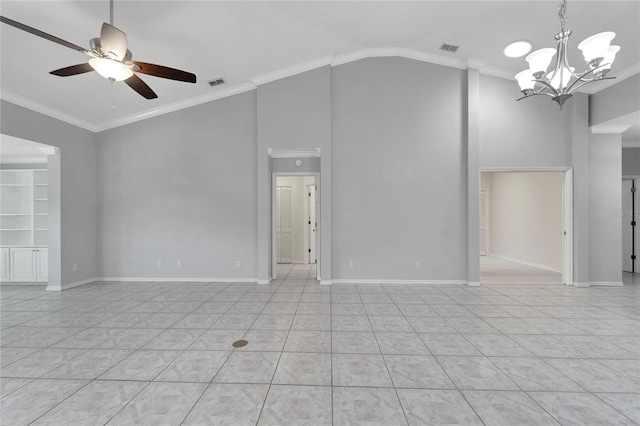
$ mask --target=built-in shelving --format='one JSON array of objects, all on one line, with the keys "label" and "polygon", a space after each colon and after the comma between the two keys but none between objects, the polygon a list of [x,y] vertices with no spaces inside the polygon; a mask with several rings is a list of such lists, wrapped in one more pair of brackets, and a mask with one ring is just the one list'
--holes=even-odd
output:
[{"label": "built-in shelving", "polygon": [[46,169],[6,169],[0,171],[0,197],[2,201],[0,205],[0,245],[4,247],[11,247],[46,246],[48,242],[48,173]]}]

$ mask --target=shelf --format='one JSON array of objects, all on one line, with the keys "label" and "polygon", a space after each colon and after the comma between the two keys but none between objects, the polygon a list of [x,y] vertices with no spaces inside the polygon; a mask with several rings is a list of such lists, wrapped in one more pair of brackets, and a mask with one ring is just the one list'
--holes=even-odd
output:
[{"label": "shelf", "polygon": [[29,213],[0,213],[0,216],[31,216],[31,214]]},{"label": "shelf", "polygon": [[47,213],[34,213],[35,216],[46,216],[49,214]]},{"label": "shelf", "polygon": [[47,228],[34,228],[34,231],[46,231],[49,229]]},{"label": "shelf", "polygon": [[0,187],[23,187],[28,188],[32,186],[31,184],[0,184]]},{"label": "shelf", "polygon": [[8,231],[15,232],[13,231],[26,232],[24,231],[29,232],[32,230],[30,229],[25,229],[7,228],[3,228],[5,229],[0,229],[0,231],[4,232]]},{"label": "shelf", "polygon": [[34,183],[33,186],[48,186],[48,184],[44,183]]},{"label": "shelf", "polygon": [[46,198],[34,198],[34,201],[48,201],[48,199]]}]

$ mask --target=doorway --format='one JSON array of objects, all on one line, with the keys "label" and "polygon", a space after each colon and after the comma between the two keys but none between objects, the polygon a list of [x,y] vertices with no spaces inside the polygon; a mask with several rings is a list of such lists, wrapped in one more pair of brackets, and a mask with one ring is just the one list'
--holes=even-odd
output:
[{"label": "doorway", "polygon": [[571,210],[571,171],[514,170],[516,171],[482,171],[481,176],[480,209],[480,260],[481,284],[572,284]]},{"label": "doorway", "polygon": [[312,277],[317,278],[319,261],[318,257],[320,241],[319,234],[319,216],[318,175],[312,174],[297,174],[280,173],[274,174],[273,191],[272,258],[274,279],[278,277],[278,265],[289,264],[293,265],[298,264],[313,265]]}]

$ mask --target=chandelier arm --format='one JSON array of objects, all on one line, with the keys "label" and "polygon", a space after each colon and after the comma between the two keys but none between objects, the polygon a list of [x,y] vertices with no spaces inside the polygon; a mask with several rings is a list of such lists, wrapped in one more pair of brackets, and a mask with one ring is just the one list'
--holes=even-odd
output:
[{"label": "chandelier arm", "polygon": [[[560,94],[560,92],[548,82],[544,80],[539,80],[539,79],[534,81],[543,85],[543,87],[538,90],[535,94],[541,94],[542,91],[546,88],[550,89],[553,93],[548,95],[552,96],[556,96]],[[547,94],[549,93],[544,93]]]},{"label": "chandelier arm", "polygon": [[553,98],[553,97],[558,96],[547,92],[535,92],[537,93],[532,93],[528,95],[526,95],[517,99],[517,101],[534,96],[549,96]]},{"label": "chandelier arm", "polygon": [[567,94],[571,94],[573,93],[580,88],[590,83],[591,83],[604,80],[609,80],[616,79],[616,77],[602,77],[604,78],[596,79],[592,79],[587,81],[583,81],[582,84],[576,85],[578,86],[573,87],[574,85],[571,86],[574,88],[570,90],[572,91],[568,91]]},{"label": "chandelier arm", "polygon": [[[579,75],[573,74],[576,80],[568,86],[567,91],[569,94],[572,90],[576,90],[578,87],[582,87],[585,84],[606,79],[612,79],[616,77],[606,77],[586,79],[584,77],[595,72],[597,70],[609,64],[602,64],[589,70],[588,70]],[[585,82],[574,89],[572,88],[580,82]]]}]

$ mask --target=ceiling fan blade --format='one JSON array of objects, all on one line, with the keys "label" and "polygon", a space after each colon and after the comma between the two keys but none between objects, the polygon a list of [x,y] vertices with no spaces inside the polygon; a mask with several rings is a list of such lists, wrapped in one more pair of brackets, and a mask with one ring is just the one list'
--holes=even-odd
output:
[{"label": "ceiling fan blade", "polygon": [[50,72],[50,74],[63,77],[71,76],[89,72],[94,71],[94,70],[87,62],[82,64],[70,66],[56,70]]},{"label": "ceiling fan blade", "polygon": [[104,54],[112,53],[116,59],[121,61],[124,59],[127,52],[127,38],[125,33],[117,28],[105,22],[102,26],[100,38],[101,49]]},{"label": "ceiling fan blade", "polygon": [[188,72],[176,69],[154,64],[135,61],[131,62],[140,68],[137,72],[154,76],[174,80],[193,83],[196,83],[196,75]]},{"label": "ceiling fan blade", "polygon": [[138,76],[134,74],[134,75],[124,81],[128,86],[147,99],[154,99],[158,97],[154,91],[142,80]]},{"label": "ceiling fan blade", "polygon": [[89,52],[85,49],[75,44],[69,42],[62,39],[39,30],[8,18],[0,15],[0,22],[1,22],[27,32],[45,39],[61,45],[71,49],[76,50],[88,54]]}]

